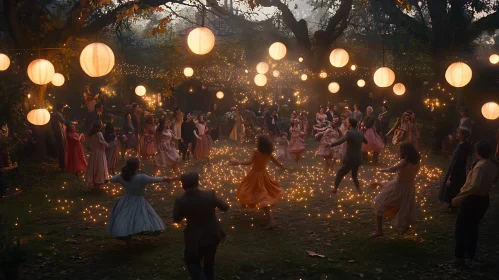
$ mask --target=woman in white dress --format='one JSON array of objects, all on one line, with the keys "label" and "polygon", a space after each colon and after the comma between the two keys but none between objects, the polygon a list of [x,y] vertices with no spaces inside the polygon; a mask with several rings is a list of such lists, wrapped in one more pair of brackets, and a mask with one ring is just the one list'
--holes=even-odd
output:
[{"label": "woman in white dress", "polygon": [[112,237],[126,241],[129,246],[133,236],[139,234],[158,234],[166,229],[163,221],[144,197],[144,191],[146,186],[150,184],[162,182],[170,182],[174,180],[161,177],[153,177],[143,174],[137,174],[140,164],[140,160],[134,157],[128,159],[125,167],[122,168],[121,174],[115,176],[110,179],[110,183],[116,183],[121,184],[126,192],[126,194],[118,199],[114,206],[110,216],[108,230]]},{"label": "woman in white dress", "polygon": [[278,160],[286,160],[290,159],[290,156],[287,149],[288,149],[289,142],[287,139],[287,135],[289,135],[285,132],[281,132],[281,134],[278,140],[277,141],[278,147],[275,158]]},{"label": "woman in white dress", "polygon": [[153,161],[153,166],[154,174],[157,174],[157,169],[162,168],[172,168],[173,172],[178,172],[178,161],[180,157],[174,143],[172,141],[173,139],[178,140],[170,128],[170,122],[162,120],[158,126],[156,130],[155,136],[156,148],[157,151]]}]

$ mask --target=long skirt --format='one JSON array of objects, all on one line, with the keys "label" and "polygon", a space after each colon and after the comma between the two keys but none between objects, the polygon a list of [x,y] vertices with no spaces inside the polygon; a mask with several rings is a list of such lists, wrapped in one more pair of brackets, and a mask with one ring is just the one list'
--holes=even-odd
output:
[{"label": "long skirt", "polygon": [[207,136],[203,134],[204,135],[199,135],[200,139],[197,139],[196,144],[194,151],[194,154],[195,158],[199,159],[204,158],[209,158],[210,156],[210,147],[209,145]]},{"label": "long skirt", "polygon": [[378,153],[382,151],[384,147],[384,144],[381,138],[376,132],[375,128],[373,127],[368,129],[364,132],[364,136],[367,140],[369,144],[362,144],[362,149],[361,147],[362,152],[378,152]]},{"label": "long skirt", "polygon": [[111,140],[113,141],[108,142],[108,146],[105,150],[106,157],[107,161],[107,165],[109,169],[113,170],[115,167],[117,159],[117,145],[116,140]]}]

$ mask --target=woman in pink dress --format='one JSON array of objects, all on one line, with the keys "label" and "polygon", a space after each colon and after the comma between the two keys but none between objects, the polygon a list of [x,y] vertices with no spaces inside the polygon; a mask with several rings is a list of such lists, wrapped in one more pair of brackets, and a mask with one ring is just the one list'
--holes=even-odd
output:
[{"label": "woman in pink dress", "polygon": [[327,116],[324,111],[324,109],[325,108],[321,107],[319,108],[319,112],[316,113],[316,125],[314,125],[314,135],[316,131],[315,128],[317,128],[318,126],[322,126],[322,124],[327,120]]},{"label": "woman in pink dress", "polygon": [[301,157],[301,154],[305,151],[306,147],[305,146],[305,142],[303,138],[305,133],[302,131],[299,120],[297,119],[295,114],[293,113],[295,117],[294,116],[291,120],[291,126],[289,130],[291,137],[290,142],[288,146],[288,153],[290,154],[294,154],[295,156],[295,161],[297,164]]},{"label": "woman in pink dress", "polygon": [[196,129],[195,131],[194,129],[194,134],[197,139],[197,140],[194,151],[194,155],[196,159],[207,159],[209,162],[210,152],[210,148],[206,134],[207,130],[208,130],[204,117],[200,115],[198,118],[198,122],[195,123]]},{"label": "woman in pink dress", "polygon": [[382,172],[396,172],[397,174],[393,180],[381,183],[375,182],[370,185],[374,187],[382,187],[381,192],[374,198],[374,209],[376,214],[377,230],[370,235],[373,237],[383,236],[382,223],[383,216],[393,217],[392,226],[397,227],[403,227],[405,232],[409,227],[411,222],[415,221],[416,211],[416,191],[415,180],[420,168],[420,156],[414,146],[409,142],[403,142],[400,146],[400,160],[394,167],[379,170]]},{"label": "woman in pink dress", "polygon": [[86,181],[90,184],[96,189],[100,188],[103,184],[107,183],[109,178],[106,155],[105,150],[108,146],[101,132],[102,126],[102,121],[95,121],[89,133],[89,141],[91,150],[88,165],[86,172]]},{"label": "woman in pink dress", "polygon": [[318,130],[318,133],[314,136],[317,137],[322,136],[319,145],[318,149],[316,154],[323,157],[325,161],[325,171],[327,172],[333,169],[335,160],[340,158],[340,152],[341,146],[331,147],[331,143],[336,141],[341,137],[341,133],[338,128],[333,119],[333,122],[326,122],[327,126],[323,128]]},{"label": "woman in pink dress", "polygon": [[[345,135],[348,129],[347,127],[349,118],[353,117],[353,115],[352,111],[348,110],[347,110],[343,112],[341,123],[339,128],[342,135]],[[347,147],[347,143],[346,142],[340,145],[340,158],[343,158],[346,154]]]},{"label": "woman in pink dress", "polygon": [[140,150],[141,154],[142,157],[147,159],[153,157],[156,153],[155,135],[156,133],[156,126],[154,123],[154,115],[148,115],[144,129],[144,134],[142,138],[141,139],[141,146]]},{"label": "woman in pink dress", "polygon": [[178,165],[179,155],[175,145],[171,140],[178,140],[178,139],[170,128],[170,124],[166,121],[161,121],[158,126],[155,134],[155,138],[156,142],[157,152],[154,158],[153,164],[154,174],[156,174],[157,169],[162,168],[171,168],[174,172],[178,172]]},{"label": "woman in pink dress", "polygon": [[86,170],[87,166],[87,162],[85,158],[84,150],[82,144],[85,139],[84,135],[77,132],[74,124],[70,124],[66,130],[66,139],[67,143],[66,154],[66,171],[69,173],[74,173],[77,175]]},{"label": "woman in pink dress", "polygon": [[379,152],[380,153],[384,147],[384,144],[380,136],[378,135],[374,126],[375,118],[373,112],[373,108],[369,105],[366,110],[367,114],[364,119],[364,120],[361,124],[361,130],[368,142],[368,144],[363,143],[361,149],[365,158],[367,158],[368,152],[373,152],[373,163],[378,163]]},{"label": "woman in pink dress", "polygon": [[409,127],[409,134],[408,141],[412,143],[416,149],[417,150],[419,150],[419,141],[420,137],[419,132],[417,128],[416,117],[415,113],[411,111],[409,111],[410,118]]},{"label": "woman in pink dress", "polygon": [[302,112],[300,115],[300,123],[304,133],[305,133],[304,139],[306,142],[309,132],[309,127],[308,118],[308,114],[306,112]]}]

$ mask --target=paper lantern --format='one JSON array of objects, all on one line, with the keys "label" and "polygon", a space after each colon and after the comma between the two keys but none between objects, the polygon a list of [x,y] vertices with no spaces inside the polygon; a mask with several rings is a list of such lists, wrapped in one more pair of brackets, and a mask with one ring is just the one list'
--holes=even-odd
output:
[{"label": "paper lantern", "polygon": [[[494,54],[490,56],[489,59],[489,60],[491,64],[498,64],[499,62],[499,55],[495,54]],[[0,68],[1,66],[1,62],[0,63]],[[0,69],[1,71],[1,67]],[[1,61],[1,58],[0,60]]]},{"label": "paper lantern", "polygon": [[301,57],[297,60],[300,62],[303,62],[304,59]]},{"label": "paper lantern", "polygon": [[338,67],[339,68],[343,67],[347,64],[349,60],[349,56],[347,52],[343,49],[339,48],[338,49],[334,49],[331,53],[329,58],[330,62],[334,67]]},{"label": "paper lantern", "polygon": [[218,91],[216,94],[216,96],[218,99],[222,99],[224,97],[224,93],[222,91]]},{"label": "paper lantern", "polygon": [[357,82],[358,87],[362,87],[361,88],[365,86],[366,83],[365,80],[361,79],[360,78]]},{"label": "paper lantern", "polygon": [[319,75],[319,77],[323,79],[326,78],[327,78],[328,74],[327,73],[322,71]]},{"label": "paper lantern", "polygon": [[213,48],[215,44],[215,37],[211,30],[205,27],[199,27],[194,29],[189,33],[187,41],[189,47],[192,52],[198,55],[204,55],[210,52]]},{"label": "paper lantern", "polygon": [[54,86],[58,86],[58,87],[63,85],[65,81],[65,79],[63,75],[59,73],[55,73],[52,79],[52,81],[51,81]]},{"label": "paper lantern", "polygon": [[265,75],[261,74],[257,74],[254,79],[255,84],[258,86],[265,86],[267,82],[267,79]]},{"label": "paper lantern", "polygon": [[31,124],[36,125],[43,125],[47,124],[50,120],[50,113],[45,109],[34,109],[29,112],[27,116],[27,119]]},{"label": "paper lantern", "polygon": [[303,74],[302,73],[301,78],[302,81],[306,81],[308,78],[309,77],[305,74]]},{"label": "paper lantern", "polygon": [[275,60],[280,60],[284,58],[287,52],[286,46],[282,43],[280,42],[276,42],[272,44],[269,49],[269,55]]},{"label": "paper lantern", "polygon": [[374,75],[374,81],[377,86],[382,88],[391,86],[394,83],[395,79],[395,74],[390,68],[386,67],[382,67],[377,70]]},{"label": "paper lantern", "polygon": [[113,51],[106,45],[102,43],[93,43],[86,46],[81,53],[80,58],[80,64],[83,70],[88,76],[93,77],[101,77],[106,75],[113,69],[115,62],[115,57]]},{"label": "paper lantern", "polygon": [[260,62],[259,64],[258,62],[256,69],[258,74],[266,74],[269,70],[269,65],[265,62]]},{"label": "paper lantern", "polygon": [[399,96],[404,94],[406,90],[405,86],[402,83],[398,83],[394,85],[393,90],[396,95],[400,95]]},{"label": "paper lantern", "polygon": [[494,120],[498,118],[499,116],[499,106],[497,103],[493,102],[488,102],[483,105],[481,110],[482,114],[486,119],[490,120]]},{"label": "paper lantern", "polygon": [[280,76],[280,71],[278,70],[274,70],[273,72],[273,76],[276,78]]},{"label": "paper lantern", "polygon": [[358,68],[357,67],[354,63],[354,65],[351,65],[351,70],[354,71]]},{"label": "paper lantern", "polygon": [[146,93],[146,88],[144,86],[140,85],[135,88],[135,92],[137,96],[144,96]]},{"label": "paper lantern", "polygon": [[340,86],[337,82],[333,82],[328,85],[328,90],[332,93],[336,93],[340,90]]},{"label": "paper lantern", "polygon": [[44,85],[50,83],[55,73],[54,67],[50,61],[43,59],[36,59],[30,63],[27,70],[28,76],[33,83],[40,85]]},{"label": "paper lantern", "polygon": [[0,53],[0,71],[5,71],[10,65],[10,60],[8,56],[2,53]]},{"label": "paper lantern", "polygon": [[457,62],[450,65],[446,71],[445,76],[446,79],[449,84],[453,86],[458,88],[466,86],[471,80],[472,78],[472,71],[470,67],[466,64],[461,62]]},{"label": "paper lantern", "polygon": [[190,67],[186,67],[184,70],[184,75],[187,77],[192,77],[194,73],[194,70]]}]

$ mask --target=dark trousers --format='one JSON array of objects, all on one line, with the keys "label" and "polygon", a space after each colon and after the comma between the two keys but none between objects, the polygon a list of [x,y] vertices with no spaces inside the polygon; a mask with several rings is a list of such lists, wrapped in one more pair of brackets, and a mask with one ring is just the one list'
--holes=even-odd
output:
[{"label": "dark trousers", "polygon": [[56,144],[57,156],[59,164],[59,168],[63,169],[65,168],[66,158],[66,140],[62,131],[54,131],[54,136]]},{"label": "dark trousers", "polygon": [[[197,255],[186,252],[184,254],[184,261],[186,265],[192,280],[214,280],[214,269],[215,255],[219,242],[209,244],[205,245],[199,245]],[[203,261],[203,268],[201,265],[201,261]]]},{"label": "dark trousers", "polygon": [[351,170],[352,179],[357,189],[360,189],[360,187],[358,179],[358,170],[360,166],[358,165],[352,165],[344,164],[338,171],[336,175],[334,185],[335,189],[339,189],[338,188],[341,182],[345,175],[349,173]]},{"label": "dark trousers", "polygon": [[466,258],[473,259],[475,256],[478,238],[478,228],[480,221],[484,215],[489,205],[489,196],[468,196],[462,203],[459,209],[456,221],[455,234],[456,243],[455,250],[455,257],[462,259]]}]

